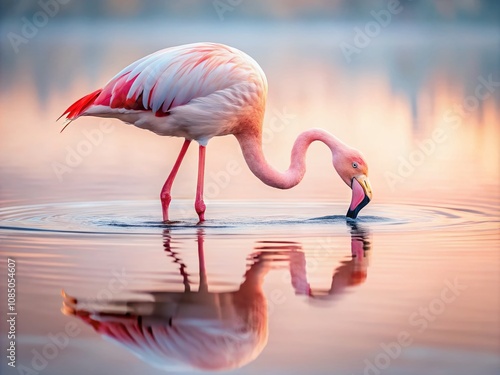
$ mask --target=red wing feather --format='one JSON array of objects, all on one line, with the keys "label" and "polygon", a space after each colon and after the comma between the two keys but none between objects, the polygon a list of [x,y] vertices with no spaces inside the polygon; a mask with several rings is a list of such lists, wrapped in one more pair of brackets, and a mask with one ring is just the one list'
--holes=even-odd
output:
[{"label": "red wing feather", "polygon": [[101,93],[103,89],[99,89],[85,96],[78,100],[69,107],[59,118],[60,118],[66,115],[67,119],[72,120],[76,118],[84,112],[89,106],[93,104],[96,99]]}]

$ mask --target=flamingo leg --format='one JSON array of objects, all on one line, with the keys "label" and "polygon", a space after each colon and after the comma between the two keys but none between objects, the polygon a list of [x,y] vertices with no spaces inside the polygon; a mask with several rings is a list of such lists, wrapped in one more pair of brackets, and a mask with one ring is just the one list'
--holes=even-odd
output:
[{"label": "flamingo leg", "polygon": [[204,233],[202,229],[199,229],[197,233],[198,252],[199,264],[199,291],[208,292],[208,285],[206,269],[205,265],[204,244]]},{"label": "flamingo leg", "polygon": [[160,196],[162,206],[163,220],[164,222],[168,222],[168,211],[171,200],[171,191],[173,183],[182,161],[191,142],[192,141],[186,139],[183,145],[171,172],[168,177],[161,191]]},{"label": "flamingo leg", "polygon": [[195,203],[195,209],[199,217],[199,223],[201,223],[205,220],[204,215],[206,208],[206,206],[203,200],[204,181],[205,159],[205,153],[206,147],[201,145],[199,147],[199,155],[198,176],[197,187]]},{"label": "flamingo leg", "polygon": [[164,242],[163,246],[169,257],[173,258],[173,262],[179,266],[179,272],[183,279],[184,291],[189,293],[190,289],[189,275],[186,269],[186,265],[174,250],[171,245],[171,235],[169,230],[164,230],[163,233]]}]

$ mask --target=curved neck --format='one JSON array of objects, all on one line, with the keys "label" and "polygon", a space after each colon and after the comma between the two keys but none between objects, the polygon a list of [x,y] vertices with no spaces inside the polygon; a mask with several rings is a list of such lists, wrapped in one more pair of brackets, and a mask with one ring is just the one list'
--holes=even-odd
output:
[{"label": "curved neck", "polygon": [[302,179],[306,170],[306,153],[310,144],[315,141],[320,141],[326,144],[330,149],[334,160],[337,153],[342,152],[347,146],[331,134],[321,129],[312,129],[302,133],[297,137],[292,150],[290,167],[284,172],[279,172],[267,163],[262,148],[261,134],[240,133],[235,135],[241,147],[246,163],[254,175],[267,185],[281,189],[288,189],[297,185]]}]

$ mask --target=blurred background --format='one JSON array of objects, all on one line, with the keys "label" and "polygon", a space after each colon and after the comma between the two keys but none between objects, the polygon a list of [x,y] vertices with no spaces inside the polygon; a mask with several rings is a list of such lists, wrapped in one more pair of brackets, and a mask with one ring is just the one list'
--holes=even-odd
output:
[{"label": "blurred background", "polygon": [[[411,330],[414,341],[383,374],[498,374],[499,324],[498,219],[500,168],[500,51],[499,1],[471,0],[272,0],[147,1],[134,0],[3,0],[0,4],[0,232],[3,254],[19,258],[19,323],[18,363],[30,364],[33,349],[47,344],[49,332],[61,332],[72,318],[61,316],[61,288],[78,296],[96,296],[109,281],[112,270],[124,268],[132,279],[126,290],[166,287],[183,290],[177,268],[185,260],[192,280],[197,280],[198,252],[205,242],[210,290],[236,290],[256,251],[275,250],[298,253],[312,285],[324,289],[335,285],[332,275],[342,269],[339,284],[350,292],[326,304],[297,293],[283,277],[289,266],[271,272],[263,287],[270,304],[268,345],[256,360],[236,373],[357,374],[381,352],[380,344],[392,342],[402,331]],[[233,136],[214,138],[208,145],[205,190],[208,220],[205,233],[199,230],[192,204],[196,186],[197,148],[191,145],[173,187],[174,203],[184,202],[173,215],[182,225],[162,228],[158,195],[184,140],[165,138],[111,119],[79,118],[61,134],[62,121],[55,121],[75,100],[101,87],[126,65],[159,49],[201,41],[226,43],[251,55],[268,75],[269,91],[263,138],[265,157],[281,171],[288,167],[293,143],[300,133],[313,127],[323,127],[366,155],[375,199],[361,213],[359,234],[347,227],[343,217],[352,193],[332,168],[330,151],[324,145],[312,144],[307,157],[308,170],[302,183],[287,192],[267,187],[250,173]],[[82,333],[44,372],[56,375],[72,373],[160,373],[117,346],[107,343],[81,322]],[[408,316],[438,300],[447,282],[458,278],[468,289],[421,333],[408,323]],[[369,259],[351,256],[352,247],[369,247]],[[274,292],[285,291],[286,301],[272,306]]]},{"label": "blurred background", "polygon": [[[428,186],[438,195],[446,192],[451,183],[468,194],[484,187],[496,193],[500,169],[498,147],[499,61],[499,3],[495,1],[464,0],[418,1],[252,1],[240,0],[188,1],[117,1],[42,0],[38,1],[3,1],[1,5],[1,38],[0,74],[2,199],[12,201],[82,200],[94,198],[156,198],[182,143],[180,139],[168,139],[110,120],[105,123],[111,129],[107,134],[100,130],[102,119],[82,118],[61,134],[56,118],[75,100],[103,85],[122,68],[137,59],[156,50],[185,43],[208,41],[226,43],[244,51],[256,59],[268,75],[269,89],[264,138],[267,158],[276,168],[287,169],[292,143],[300,132],[312,127],[324,127],[364,153],[371,167],[371,177],[378,200],[428,194]],[[233,137],[212,140],[208,152],[207,199],[231,199],[348,199],[349,191],[335,175],[327,148],[314,144],[308,155],[308,172],[302,184],[285,193],[260,184],[249,172]],[[192,147],[173,190],[176,197],[190,198],[194,195],[196,154]],[[229,161],[237,163],[237,173],[226,182]],[[485,88],[475,89],[485,81],[491,83]],[[439,141],[433,140],[437,130]]]},{"label": "blurred background", "polygon": [[[218,21],[217,9],[230,11],[233,19],[240,21],[258,20],[265,21],[288,21],[292,20],[315,21],[330,21],[341,22],[368,19],[369,12],[378,8],[384,8],[390,2],[382,0],[278,0],[270,2],[262,0],[249,1],[241,0],[226,0],[204,1],[189,0],[181,1],[164,1],[114,0],[100,1],[96,0],[80,1],[65,0],[59,2],[66,5],[57,17],[83,20],[93,18],[101,19],[134,20],[138,18],[158,18],[172,20],[183,19],[187,21],[205,20],[210,21]],[[499,3],[493,0],[438,0],[402,1],[405,8],[405,14],[398,22],[424,24],[437,22],[474,23],[489,23],[494,24],[498,21]],[[1,6],[3,18],[29,16],[40,9],[38,2],[25,0],[16,1],[5,0]]]}]

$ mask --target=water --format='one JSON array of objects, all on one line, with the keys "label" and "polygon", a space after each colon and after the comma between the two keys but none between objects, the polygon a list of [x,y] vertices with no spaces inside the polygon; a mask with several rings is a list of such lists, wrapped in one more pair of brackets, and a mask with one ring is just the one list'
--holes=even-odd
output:
[{"label": "water", "polygon": [[[353,64],[346,64],[338,50],[338,42],[351,30],[326,26],[309,29],[264,26],[251,36],[243,25],[228,34],[228,25],[173,36],[143,38],[155,34],[140,24],[127,27],[127,50],[113,36],[121,25],[97,25],[103,36],[92,39],[78,23],[63,36],[64,25],[53,24],[16,56],[3,41],[0,97],[2,116],[0,239],[3,270],[9,256],[17,261],[17,365],[48,374],[153,374],[227,370],[236,374],[496,374],[500,372],[499,208],[498,91],[467,113],[456,108],[473,92],[480,78],[496,73],[498,33],[482,30],[454,32],[436,41],[418,37],[400,41],[397,30],[374,42]],[[171,216],[176,223],[162,225],[157,195],[182,141],[165,139],[112,121],[107,129],[95,119],[81,119],[61,135],[53,121],[70,102],[99,85],[128,62],[165,45],[208,39],[241,47],[257,59],[267,73],[270,85],[265,153],[272,164],[285,169],[295,135],[312,126],[322,126],[364,152],[368,161],[375,198],[354,221],[345,219],[350,192],[334,173],[327,150],[315,145],[308,154],[308,171],[302,184],[289,192],[266,188],[248,172],[233,138],[212,140],[208,152],[206,224],[197,225],[192,199],[195,183],[196,152],[191,148],[176,180]],[[442,118],[450,109],[462,115],[460,125],[451,128]],[[431,147],[434,131],[442,127],[447,138]],[[52,61],[34,59],[41,51],[51,51]],[[14,373],[2,356],[2,374]],[[422,161],[411,155],[427,145]],[[83,49],[67,49],[78,37]],[[270,51],[260,41],[264,39],[277,47]],[[162,25],[163,36],[174,26]],[[8,327],[2,318],[2,333]]]}]

